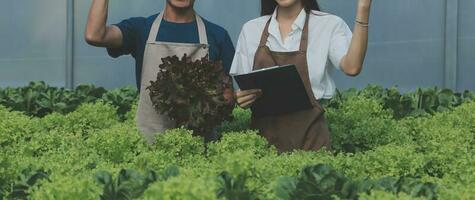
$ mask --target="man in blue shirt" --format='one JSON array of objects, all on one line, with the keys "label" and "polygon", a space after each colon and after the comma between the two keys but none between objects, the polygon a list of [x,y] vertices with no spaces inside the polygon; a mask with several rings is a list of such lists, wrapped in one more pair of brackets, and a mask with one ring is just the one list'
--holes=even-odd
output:
[{"label": "man in blue shirt", "polygon": [[113,57],[130,54],[136,59],[136,72],[137,86],[140,91],[140,96],[137,114],[137,126],[149,142],[153,144],[155,134],[175,127],[174,122],[167,117],[155,112],[147,88],[151,81],[155,81],[159,65],[162,64],[162,58],[175,55],[181,57],[185,54],[193,59],[199,59],[208,55],[211,60],[221,60],[225,70],[228,74],[235,50],[227,31],[219,26],[205,20],[195,13],[193,6],[195,0],[167,0],[165,9],[158,14],[147,17],[138,17],[127,19],[117,24],[106,26],[108,11],[108,0],[93,0],[88,19],[85,35],[86,41],[92,45],[107,48],[109,55]]},{"label": "man in blue shirt", "polygon": [[[157,18],[158,14],[147,17],[135,17],[124,20],[117,24],[106,26],[108,10],[108,0],[94,0],[89,15],[85,35],[86,41],[93,46],[106,47],[110,56],[115,58],[124,55],[130,54],[135,58],[136,64],[136,77],[137,87],[140,87],[141,74],[145,45],[153,22]],[[199,41],[196,21],[192,17],[192,20],[187,20],[180,14],[175,14],[173,9],[167,15],[162,23],[157,37],[157,41],[170,42],[195,43]],[[234,56],[235,50],[231,39],[227,31],[223,28],[204,19],[210,47],[209,54],[211,60],[221,60],[226,71],[228,74]],[[173,7],[185,7],[189,5],[193,6],[194,0],[167,0],[167,6]]]}]

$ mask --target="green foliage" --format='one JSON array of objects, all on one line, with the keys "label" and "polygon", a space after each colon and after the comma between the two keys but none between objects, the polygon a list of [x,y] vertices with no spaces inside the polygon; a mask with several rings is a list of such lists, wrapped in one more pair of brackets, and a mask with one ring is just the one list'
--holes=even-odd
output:
[{"label": "green foliage", "polygon": [[415,113],[426,113],[433,114],[437,112],[441,112],[448,111],[460,105],[465,102],[474,101],[475,97],[473,93],[466,91],[462,93],[456,93],[448,89],[443,89],[441,90],[436,87],[435,88],[423,89],[419,89],[414,93],[408,95],[414,99],[416,103],[414,106],[415,108]]},{"label": "green foliage", "polygon": [[17,168],[17,166],[11,161],[15,158],[11,155],[7,154],[7,152],[5,151],[0,151],[0,199],[2,199],[8,195],[11,191],[13,183],[17,180],[17,178],[21,172],[22,169]]},{"label": "green foliage", "polygon": [[231,119],[231,115],[233,108],[233,102],[224,97],[231,92],[232,84],[230,77],[224,73],[221,62],[212,62],[207,57],[194,61],[185,54],[180,60],[177,56],[162,58],[163,62],[159,67],[160,69],[157,75],[157,80],[151,82],[151,84],[148,88],[152,102],[157,112],[167,115],[176,122],[178,126],[183,126],[195,131],[196,135],[206,136],[211,133],[213,129],[224,121]]},{"label": "green foliage", "polygon": [[[157,136],[155,145],[148,146],[135,127],[135,104],[127,114],[124,121],[116,114],[119,107],[100,101],[82,105],[68,114],[54,113],[41,118],[32,117],[0,106],[0,200],[16,194],[18,198],[41,199],[98,199],[102,198],[149,199],[286,199],[316,195],[320,195],[321,199],[331,198],[338,199],[475,199],[475,103],[470,100],[470,93],[464,93],[460,106],[453,103],[450,109],[437,109],[429,114],[417,115],[411,114],[414,109],[412,102],[410,112],[403,111],[405,104],[400,104],[407,94],[399,96],[394,89],[381,89],[374,87],[362,91],[351,90],[341,94],[343,101],[332,100],[325,102],[329,124],[332,129],[334,152],[312,152],[298,151],[280,154],[254,131],[248,130],[251,112],[241,109],[234,109],[234,121],[225,122],[218,130],[223,134],[221,140],[204,144],[203,138],[193,136],[192,132],[183,128],[171,130]],[[94,180],[100,175],[103,184]],[[401,109],[400,114],[395,113],[394,109]]]},{"label": "green foliage", "polygon": [[240,132],[248,130],[250,126],[251,116],[251,111],[248,109],[244,109],[237,107],[233,110],[233,117],[231,121],[224,121],[218,128],[218,132],[223,133],[236,132]]},{"label": "green foliage", "polygon": [[212,200],[217,200],[216,193],[217,184],[215,180],[212,179],[180,176],[176,177],[173,177],[166,181],[159,181],[151,185],[142,198],[142,199],[147,200]]},{"label": "green foliage", "polygon": [[219,188],[217,192],[217,197],[220,198],[224,198],[228,200],[251,200],[256,199],[255,194],[247,189],[245,185],[247,177],[244,173],[239,175],[235,178],[230,174],[227,172],[222,172],[218,177]]},{"label": "green foliage", "polygon": [[73,112],[68,114],[64,117],[56,115],[57,116],[53,115],[51,118],[47,117],[42,121],[45,123],[45,127],[50,130],[57,130],[63,133],[76,134],[80,134],[86,139],[90,133],[91,134],[96,131],[107,128],[119,123],[118,118],[116,114],[116,108],[109,104],[102,102],[98,102],[93,104],[85,104],[78,107],[78,109]]},{"label": "green foliage", "polygon": [[54,88],[50,88],[43,82],[31,82],[29,85],[23,88],[7,88],[1,91],[2,93],[0,103],[14,110],[24,112],[29,115],[44,116],[51,112],[70,109],[71,110],[73,109],[60,100],[66,98],[71,94],[67,92],[63,89]]},{"label": "green foliage", "polygon": [[127,126],[122,124],[119,124],[114,126],[109,129],[103,129],[98,131],[90,135],[85,142],[86,146],[91,150],[95,152],[99,155],[104,159],[114,163],[118,163],[129,162],[133,160],[135,156],[139,154],[140,151],[146,148],[141,135],[134,127]]},{"label": "green foliage", "polygon": [[152,146],[151,146],[149,151],[144,151],[139,155],[137,155],[133,162],[138,168],[143,170],[152,169],[158,171],[164,170],[171,165],[183,166],[184,165],[196,163],[204,157],[205,153],[205,146],[203,138],[197,137],[193,137],[192,131],[184,129],[175,129],[167,131],[163,134],[156,136],[156,143]]},{"label": "green foliage", "polygon": [[135,106],[135,105],[137,101],[137,90],[134,88],[130,87],[126,87],[124,88],[120,88],[112,90],[109,90],[107,93],[103,94],[102,99],[106,102],[117,107],[117,113],[121,120],[123,120],[127,119],[127,113],[132,110],[133,106]]},{"label": "green foliage", "polygon": [[35,186],[38,182],[42,180],[42,179],[49,180],[48,175],[47,173],[41,170],[38,170],[34,171],[30,168],[29,168],[22,170],[21,174],[18,176],[16,181],[12,184],[11,191],[9,191],[8,199],[27,199],[29,195],[29,191],[31,187]]},{"label": "green foliage", "polygon": [[426,173],[431,176],[441,178],[446,175],[459,176],[462,180],[464,177],[461,172],[469,171],[473,169],[465,167],[475,164],[474,156],[475,134],[475,114],[473,111],[475,108],[475,103],[467,103],[457,108],[451,112],[437,114],[431,118],[413,119],[404,121],[407,127],[410,127],[410,132],[417,147],[418,152],[426,154],[427,163],[425,167]]},{"label": "green foliage", "polygon": [[432,115],[438,112],[443,112],[451,110],[454,108],[459,106],[464,103],[475,101],[475,92],[467,91],[460,93],[458,93],[448,89],[440,89],[436,87],[424,89],[420,88],[413,92],[406,93],[404,94],[400,93],[396,87],[385,89],[380,86],[370,85],[361,90],[351,89],[341,92],[339,90],[332,100],[323,102],[325,107],[333,108],[337,108],[351,100],[354,96],[359,96],[376,100],[385,109],[392,111],[395,119],[401,119],[410,116],[423,116]]},{"label": "green foliage", "polygon": [[131,110],[126,113],[124,117],[125,117],[124,123],[125,122],[127,124],[131,126],[135,126],[136,122],[136,116],[138,105],[139,104],[136,104],[132,105],[132,106]]},{"label": "green foliage", "polygon": [[386,176],[418,176],[425,173],[425,168],[428,161],[426,155],[417,152],[417,147],[409,144],[402,146],[391,144],[387,145],[381,146],[369,151],[352,154],[341,154],[337,156],[331,161],[338,169],[343,171],[348,176],[352,178],[363,178],[367,177],[374,178]]},{"label": "green foliage", "polygon": [[398,195],[388,192],[384,191],[380,191],[376,190],[376,191],[371,192],[371,194],[366,194],[364,193],[360,195],[359,199],[362,200],[383,200],[381,199],[388,200],[423,200],[426,198],[417,198],[411,197],[411,196],[404,193],[396,194]]},{"label": "green foliage", "polygon": [[385,110],[386,109],[393,111],[394,115],[394,118],[399,119],[409,115],[413,112],[413,98],[411,98],[407,95],[404,95],[399,92],[397,88],[393,87],[391,88],[385,89],[379,86],[371,86],[371,85],[360,91],[359,95],[364,97],[378,100]]},{"label": "green foliage", "polygon": [[103,186],[103,191],[99,198],[102,200],[126,200],[135,199],[142,196],[144,192],[149,186],[149,185],[158,180],[157,174],[153,171],[149,171],[144,175],[134,170],[129,169],[127,170],[121,170],[118,175],[116,180],[114,180],[111,174],[103,171],[96,174],[96,179],[98,183]]},{"label": "green foliage", "polygon": [[[470,180],[462,180],[455,178],[445,178],[441,180],[439,180],[439,186],[440,184],[439,191],[440,199],[453,199],[468,200],[475,199],[475,181],[472,176],[466,176],[465,179],[472,179]],[[471,173],[466,173],[469,174]]]},{"label": "green foliage", "polygon": [[54,112],[66,114],[75,110],[82,104],[87,103],[92,103],[103,100],[119,108],[117,114],[122,118],[125,113],[129,110],[131,106],[136,100],[138,95],[136,89],[130,88],[125,88],[108,91],[101,87],[96,87],[92,85],[79,85],[73,90],[48,86],[45,82],[41,81],[42,82],[30,82],[28,86],[17,88],[8,88],[0,89],[0,104],[13,110],[22,112],[30,116],[43,117]]},{"label": "green foliage", "polygon": [[11,112],[3,106],[0,106],[0,149],[4,149],[10,146],[16,145],[20,143],[25,142],[28,138],[28,136],[32,134],[35,130],[31,129],[31,119],[18,112]]},{"label": "green foliage", "polygon": [[349,98],[347,103],[343,104],[339,109],[328,108],[326,116],[330,125],[330,130],[332,138],[332,147],[334,151],[355,152],[366,151],[375,147],[391,143],[404,143],[411,139],[407,137],[404,127],[399,126],[396,120],[393,119],[391,113],[383,108],[376,100],[374,100],[359,96]]},{"label": "green foliage", "polygon": [[203,138],[197,137],[193,137],[192,133],[193,132],[182,128],[180,129],[176,129],[167,131],[163,134],[156,137],[156,142],[153,147],[156,152],[161,152],[167,155],[175,160],[181,160],[185,161],[191,159],[195,157],[204,155],[205,151],[205,147]]},{"label": "green foliage", "polygon": [[42,182],[41,187],[36,187],[32,190],[32,194],[29,199],[36,200],[52,199],[59,200],[95,200],[99,199],[100,189],[98,185],[94,181],[92,177],[78,175],[74,176],[57,176],[53,177],[51,181]]},{"label": "green foliage", "polygon": [[290,200],[323,199],[332,199],[336,198],[345,199],[358,199],[359,194],[364,193],[369,194],[373,189],[386,191],[395,194],[404,193],[409,194],[413,197],[424,197],[428,199],[437,199],[436,190],[436,186],[431,183],[424,183],[417,179],[405,177],[398,178],[384,177],[378,180],[369,180],[355,181],[348,178],[333,169],[330,166],[321,164],[304,168],[298,177],[285,177],[279,180],[276,189],[276,196],[280,199]]},{"label": "green foliage", "polygon": [[256,155],[260,157],[271,155],[275,155],[277,152],[275,147],[269,145],[267,141],[262,137],[258,135],[256,131],[247,131],[249,132],[235,133],[227,133],[223,135],[219,142],[208,143],[208,148],[207,150],[208,156],[212,156],[221,155],[227,153],[239,151],[244,151],[251,152]]},{"label": "green foliage", "polygon": [[346,191],[346,185],[349,180],[345,177],[332,169],[328,166],[322,165],[316,165],[318,166],[308,167],[304,168],[301,173],[297,178],[290,178],[280,179],[278,185],[276,189],[277,196],[281,199],[297,199],[301,200],[320,199],[332,199],[333,196],[337,196],[346,198],[350,198],[352,194],[344,194]]}]

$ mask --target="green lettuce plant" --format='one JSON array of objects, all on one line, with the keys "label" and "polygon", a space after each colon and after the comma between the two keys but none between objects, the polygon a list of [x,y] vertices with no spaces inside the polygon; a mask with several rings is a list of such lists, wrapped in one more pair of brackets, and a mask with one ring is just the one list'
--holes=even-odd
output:
[{"label": "green lettuce plant", "polygon": [[163,58],[163,64],[159,65],[160,70],[155,81],[151,81],[151,85],[147,89],[149,90],[153,105],[157,112],[167,115],[176,122],[178,126],[183,126],[194,131],[195,135],[205,136],[211,133],[213,129],[219,125],[222,121],[231,119],[234,106],[232,100],[232,81],[224,72],[221,62],[214,62],[205,57],[200,60],[194,61],[185,55],[180,59],[176,56]]}]

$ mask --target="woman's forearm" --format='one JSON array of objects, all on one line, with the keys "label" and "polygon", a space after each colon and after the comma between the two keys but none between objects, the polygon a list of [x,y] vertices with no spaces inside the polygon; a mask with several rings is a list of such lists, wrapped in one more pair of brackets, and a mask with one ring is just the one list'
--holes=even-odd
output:
[{"label": "woman's forearm", "polygon": [[370,8],[371,0],[360,0],[360,3],[358,4],[355,26],[353,31],[353,35],[349,49],[347,53],[343,58],[341,62],[341,66],[344,73],[351,76],[355,76],[359,74],[362,70],[363,65],[367,49],[368,43],[368,33],[369,29],[368,25],[364,25],[369,23]]}]

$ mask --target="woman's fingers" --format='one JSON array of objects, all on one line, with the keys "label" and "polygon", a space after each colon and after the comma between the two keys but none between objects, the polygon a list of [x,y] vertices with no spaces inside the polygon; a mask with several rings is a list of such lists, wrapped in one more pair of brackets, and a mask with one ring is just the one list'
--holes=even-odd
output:
[{"label": "woman's fingers", "polygon": [[255,101],[258,98],[262,95],[262,91],[259,89],[251,89],[253,90],[237,91],[236,94],[236,101],[238,105],[242,108],[249,108]]},{"label": "woman's fingers", "polygon": [[237,103],[240,105],[248,102],[251,101],[255,100],[257,96],[256,94],[248,94],[250,95],[238,97],[237,99]]},{"label": "woman's fingers", "polygon": [[250,90],[246,90],[242,91],[240,90],[236,92],[236,97],[238,98],[246,96],[253,94],[262,93],[260,89],[252,89]]},{"label": "woman's fingers", "polygon": [[263,93],[262,90],[258,89],[256,92],[257,98],[261,97]]},{"label": "woman's fingers", "polygon": [[250,107],[255,101],[257,99],[253,99],[253,100],[246,102],[240,105],[240,107],[246,109]]}]

